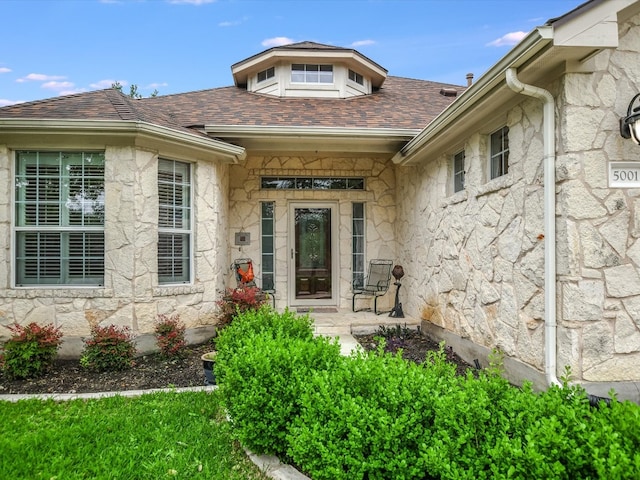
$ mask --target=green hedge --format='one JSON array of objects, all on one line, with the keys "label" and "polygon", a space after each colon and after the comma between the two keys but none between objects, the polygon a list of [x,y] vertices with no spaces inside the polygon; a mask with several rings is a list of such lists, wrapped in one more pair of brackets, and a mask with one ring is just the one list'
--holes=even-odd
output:
[{"label": "green hedge", "polygon": [[314,339],[309,317],[299,317],[288,311],[281,315],[267,307],[257,312],[245,312],[236,317],[230,326],[224,329],[216,341],[217,354],[215,368],[221,392],[234,426],[243,445],[259,454],[285,452],[287,447],[286,438],[289,422],[299,414],[301,389],[311,372],[334,368],[334,364],[344,360],[340,355],[339,343],[320,337]]},{"label": "green hedge", "polygon": [[494,369],[465,377],[458,377],[443,352],[430,354],[422,366],[402,360],[399,355],[384,354],[382,346],[377,352],[341,357],[337,343],[313,337],[309,318],[265,310],[239,316],[220,336],[216,372],[221,378],[221,390],[239,438],[244,445],[258,453],[274,453],[292,461],[315,480],[332,479],[539,479],[640,479],[640,407],[632,403],[615,401],[592,408],[583,389],[566,385],[535,394],[528,384],[519,389],[509,385]]}]

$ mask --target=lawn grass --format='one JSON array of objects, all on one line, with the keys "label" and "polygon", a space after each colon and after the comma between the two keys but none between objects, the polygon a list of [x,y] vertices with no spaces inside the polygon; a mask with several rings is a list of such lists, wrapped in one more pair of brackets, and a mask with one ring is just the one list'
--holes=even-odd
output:
[{"label": "lawn grass", "polygon": [[23,479],[69,480],[74,479],[165,479],[250,480],[267,478],[247,457],[233,436],[216,392],[164,392],[143,395],[135,398],[116,397],[62,402],[35,400],[26,400],[13,403],[0,401],[0,478],[16,480]]}]

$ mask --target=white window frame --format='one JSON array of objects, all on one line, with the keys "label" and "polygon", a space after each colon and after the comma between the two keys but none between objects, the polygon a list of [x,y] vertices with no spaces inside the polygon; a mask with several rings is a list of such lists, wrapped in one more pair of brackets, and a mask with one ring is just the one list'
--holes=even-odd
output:
[{"label": "white window frame", "polygon": [[[352,285],[360,287],[364,284],[366,264],[366,254],[365,250],[366,244],[366,203],[362,202],[352,202]],[[358,216],[356,210],[361,210],[361,216]]]},{"label": "white window frame", "polygon": [[256,77],[257,79],[257,83],[261,83],[265,81],[275,77],[275,66],[274,68],[273,66],[259,72],[258,73]]},{"label": "white window frame", "polygon": [[348,72],[348,76],[349,80],[362,86],[364,86],[364,79],[363,75],[349,68]]},{"label": "white window frame", "polygon": [[291,64],[291,83],[315,84],[324,85],[329,85],[334,83],[334,74],[333,65],[329,64]]},{"label": "white window frame", "polygon": [[[104,263],[105,253],[104,230],[105,196],[105,157],[103,151],[17,151],[15,159],[16,171],[14,178],[15,197],[14,237],[15,287],[41,287],[62,286],[71,287],[104,285]],[[28,276],[29,271],[34,273]]]},{"label": "white window frame", "polygon": [[466,173],[465,168],[465,150],[461,150],[452,156],[452,170],[453,188],[453,192],[456,193],[465,189],[465,177]]},{"label": "white window frame", "polygon": [[[157,254],[158,266],[158,285],[184,284],[192,282],[193,260],[193,167],[190,163],[160,158],[158,162],[158,195],[159,201],[158,224],[158,250]],[[169,237],[178,238],[182,237],[182,241],[178,248],[188,249],[186,255],[183,251],[175,255],[161,255],[162,241]],[[172,264],[168,268],[172,270],[177,269],[182,269],[180,274],[164,272],[161,263],[164,257]],[[163,203],[163,185],[174,190],[167,195],[171,203]],[[176,248],[176,243],[169,242],[168,247],[172,249]],[[176,181],[180,174],[188,178]],[[175,201],[179,198],[183,200],[181,204]],[[161,171],[168,175],[161,178]],[[185,188],[188,192],[184,192]]]},{"label": "white window frame", "polygon": [[490,153],[489,168],[490,179],[494,179],[508,174],[509,170],[509,137],[508,139],[509,129],[508,125],[503,127],[493,132],[489,137],[489,147]]},{"label": "white window frame", "polygon": [[[276,262],[275,255],[275,201],[265,201],[260,203],[261,211],[261,277],[261,284],[262,288],[267,291],[275,291],[275,266]],[[267,243],[271,243],[271,248],[267,248]],[[271,267],[267,268],[269,264]]]}]

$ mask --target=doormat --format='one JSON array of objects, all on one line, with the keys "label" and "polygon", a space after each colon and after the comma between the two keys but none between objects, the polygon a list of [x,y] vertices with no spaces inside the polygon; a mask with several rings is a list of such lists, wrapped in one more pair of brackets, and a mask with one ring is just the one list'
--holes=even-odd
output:
[{"label": "doormat", "polygon": [[333,307],[298,307],[297,309],[297,313],[338,313],[338,312],[337,308]]}]

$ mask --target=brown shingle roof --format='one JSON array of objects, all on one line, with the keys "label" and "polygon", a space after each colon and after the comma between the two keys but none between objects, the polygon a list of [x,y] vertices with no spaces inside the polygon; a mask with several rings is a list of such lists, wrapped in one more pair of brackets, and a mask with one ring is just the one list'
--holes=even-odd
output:
[{"label": "brown shingle roof", "polygon": [[50,119],[123,120],[138,120],[201,135],[189,127],[200,125],[265,126],[315,126],[359,128],[420,129],[424,127],[456,98],[440,95],[441,88],[455,88],[461,92],[463,87],[427,81],[390,76],[380,90],[370,95],[345,99],[293,98],[282,98],[252,93],[238,87],[227,87],[135,100],[113,89],[108,89],[19,104],[0,108],[0,118]]},{"label": "brown shingle roof", "polygon": [[453,85],[396,77],[388,77],[383,87],[371,95],[341,99],[317,98],[283,98],[251,93],[237,87],[229,87],[144,99],[144,103],[168,112],[182,125],[188,125],[281,126],[315,126],[360,128],[421,129],[452,102],[455,97],[445,97],[439,93],[442,88],[456,88],[460,91],[464,89]]}]

